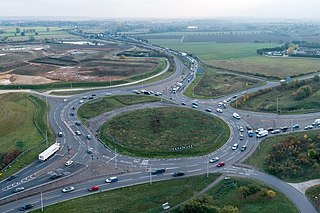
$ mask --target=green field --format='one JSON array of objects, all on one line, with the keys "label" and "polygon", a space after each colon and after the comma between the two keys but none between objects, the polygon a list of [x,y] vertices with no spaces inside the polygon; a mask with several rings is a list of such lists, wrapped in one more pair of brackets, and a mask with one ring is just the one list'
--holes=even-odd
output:
[{"label": "green field", "polygon": [[120,96],[112,96],[90,101],[84,104],[79,108],[78,112],[78,116],[83,120],[89,119],[110,111],[123,107],[131,105],[143,103],[148,102],[154,102],[162,100],[158,98],[153,96],[135,95],[122,95]]},{"label": "green field", "polygon": [[320,178],[320,169],[318,165],[317,155],[313,156],[314,150],[318,150],[318,142],[320,135],[320,130],[311,131],[278,136],[265,139],[261,144],[259,149],[256,150],[244,163],[255,166],[265,172],[267,172],[289,182],[300,182]]},{"label": "green field", "polygon": [[[130,212],[134,213],[139,212],[152,212],[157,213],[162,211],[162,203],[169,202],[171,206],[177,205],[182,202],[198,193],[202,190],[219,176],[218,174],[210,174],[208,179],[204,176],[190,177],[167,181],[155,182],[150,186],[149,184],[145,184],[118,189],[84,197],[68,201],[45,208],[45,212],[50,213],[54,213],[58,212],[62,213],[66,212],[71,213],[77,213],[83,211],[87,213],[106,212],[128,213]],[[34,212],[41,212],[39,209]]]},{"label": "green field", "polygon": [[[212,196],[213,200],[212,204],[220,207],[229,205],[237,207],[239,209],[239,213],[255,213],[253,212],[265,213],[276,212],[297,213],[298,211],[288,198],[286,198],[283,194],[260,182],[253,180],[249,179],[235,178],[231,178],[230,180],[226,180],[222,181],[217,185],[210,189],[206,194]],[[266,191],[269,190],[276,192],[276,196],[271,198],[266,195]],[[244,196],[244,187],[250,188],[246,192],[246,196]]]},{"label": "green field", "polygon": [[289,76],[296,76],[303,74],[314,72],[320,70],[320,62],[318,59],[306,58],[275,57],[266,57],[257,55],[256,50],[261,48],[276,47],[280,44],[270,43],[225,43],[203,42],[185,42],[187,43],[180,42],[180,39],[149,39],[149,42],[162,46],[192,54],[198,57],[207,64],[215,67],[237,72],[253,74],[262,76],[282,78]]},{"label": "green field", "polygon": [[200,63],[200,66],[205,68],[205,73],[197,74],[196,78],[186,90],[185,95],[195,98],[216,98],[227,95],[233,93],[242,91],[262,84],[263,83],[261,80],[250,78],[244,76],[236,75],[232,73],[227,73],[222,70],[209,67]]},{"label": "green field", "polygon": [[[46,114],[47,112],[45,102],[38,98],[27,94],[17,93],[8,93],[0,96],[0,151],[1,167],[4,166],[6,159],[6,155],[17,150],[22,154],[18,161],[14,162],[11,168],[4,172],[3,176],[6,177],[24,167],[37,159],[37,155],[45,148],[45,144],[43,143],[44,137],[40,133],[34,124],[34,121],[43,133],[48,129],[46,123]],[[53,136],[51,131],[48,131],[49,141],[53,141]]]},{"label": "green field", "polygon": [[305,193],[307,197],[311,200],[318,210],[319,212],[320,208],[320,185],[316,185],[314,186],[313,186],[307,189],[306,193]]},{"label": "green field", "polygon": [[[299,113],[318,112],[320,109],[320,88],[319,81],[309,80],[310,81],[293,82],[290,84],[284,84],[277,87],[272,88],[258,91],[258,92],[247,95],[238,100],[236,104],[234,102],[232,105],[234,108],[237,104],[237,108],[253,111],[270,112],[277,113],[277,105],[280,114]],[[311,94],[305,98],[297,99],[296,94],[299,89],[304,86],[309,86],[312,90]]]},{"label": "green field", "polygon": [[[161,205],[166,202],[169,202],[170,206],[174,207],[195,196],[204,189],[218,177],[218,174],[210,174],[208,178],[201,176],[190,177],[167,181],[155,182],[151,185],[145,184],[127,187],[74,199],[50,206],[44,208],[45,212],[52,213],[58,212],[65,213],[65,212],[72,213],[83,211],[90,213],[97,212],[104,212],[109,213],[113,212],[122,213],[126,212],[131,213],[142,212],[157,213],[162,211]],[[259,182],[246,179],[233,179],[221,182],[216,186],[213,187],[205,194],[214,197],[214,204],[221,208],[225,205],[231,205],[237,207],[239,211],[233,212],[248,213],[259,212],[263,213],[274,212],[281,212],[296,213],[297,211],[293,204],[282,194]],[[242,187],[249,187],[253,185],[256,186],[257,192],[244,199],[240,191]],[[276,191],[276,196],[272,198],[268,198],[264,193],[264,189]],[[171,211],[173,212],[182,212],[181,207]],[[39,208],[33,212],[42,212]],[[226,213],[224,210],[218,213]],[[208,206],[209,202],[204,204]]]},{"label": "green field", "polygon": [[[177,157],[202,155],[210,153],[219,148],[228,140],[230,134],[230,130],[226,123],[219,119],[197,111],[185,108],[157,108],[155,109],[146,109],[125,113],[115,117],[109,121],[102,125],[100,138],[111,148],[125,154],[146,157]],[[173,150],[177,147],[182,147],[181,149]]]}]

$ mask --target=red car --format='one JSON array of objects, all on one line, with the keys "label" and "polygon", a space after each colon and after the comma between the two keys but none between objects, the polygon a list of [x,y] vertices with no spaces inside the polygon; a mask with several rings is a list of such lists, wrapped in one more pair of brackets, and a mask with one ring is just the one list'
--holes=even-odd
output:
[{"label": "red car", "polygon": [[99,189],[99,187],[98,186],[94,186],[88,189],[90,191],[98,191]]},{"label": "red car", "polygon": [[221,162],[216,165],[217,167],[221,167],[225,165],[225,163],[223,162]]}]

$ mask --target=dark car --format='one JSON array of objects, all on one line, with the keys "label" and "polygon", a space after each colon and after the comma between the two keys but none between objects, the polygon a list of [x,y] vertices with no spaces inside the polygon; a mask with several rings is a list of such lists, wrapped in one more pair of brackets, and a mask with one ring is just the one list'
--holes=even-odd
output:
[{"label": "dark car", "polygon": [[184,106],[187,104],[183,102],[180,104]]},{"label": "dark car", "polygon": [[78,121],[76,121],[75,124],[77,126],[81,126],[81,123]]},{"label": "dark car", "polygon": [[93,97],[89,97],[88,99],[93,99]]},{"label": "dark car", "polygon": [[269,132],[274,130],[274,128],[272,127],[268,127],[270,128],[267,128],[268,133]]},{"label": "dark car", "polygon": [[249,126],[246,126],[246,130],[248,131],[253,129]]},{"label": "dark car", "polygon": [[223,162],[221,162],[216,165],[217,167],[221,167],[225,165],[225,163]]},{"label": "dark car", "polygon": [[72,110],[75,110],[75,107],[72,107]]},{"label": "dark car", "polygon": [[204,110],[207,112],[212,112],[212,110],[208,108]]},{"label": "dark car", "polygon": [[241,151],[245,151],[247,147],[246,145],[243,145],[240,150]]},{"label": "dark car", "polygon": [[20,207],[20,211],[24,211],[30,209],[34,207],[35,206],[31,204],[27,204],[24,206]]},{"label": "dark car", "polygon": [[173,178],[174,177],[184,176],[186,174],[183,172],[176,172],[173,174]]},{"label": "dark car", "polygon": [[161,169],[157,169],[151,172],[151,174],[156,175],[156,174],[160,174],[165,172],[165,169],[163,168]]},{"label": "dark car", "polygon": [[279,128],[284,132],[286,132],[288,129],[288,127],[286,126]]},{"label": "dark car", "polygon": [[74,116],[75,115],[72,111],[70,114],[70,116]]},{"label": "dark car", "polygon": [[50,178],[52,179],[56,179],[59,178],[63,176],[61,173],[57,173],[53,174]]},{"label": "dark car", "polygon": [[7,179],[7,181],[11,181],[19,176],[13,175],[11,176]]}]

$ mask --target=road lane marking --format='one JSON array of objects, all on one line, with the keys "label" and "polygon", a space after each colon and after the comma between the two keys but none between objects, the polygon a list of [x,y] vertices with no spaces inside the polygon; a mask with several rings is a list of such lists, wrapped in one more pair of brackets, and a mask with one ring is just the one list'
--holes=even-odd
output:
[{"label": "road lane marking", "polygon": [[131,179],[127,179],[119,181],[117,182],[126,182],[134,180],[133,178],[129,178]]},{"label": "road lane marking", "polygon": [[170,167],[165,169],[167,169],[168,170],[181,168],[179,167]]},{"label": "road lane marking", "polygon": [[200,171],[203,169],[196,169],[194,170],[186,171],[189,173]]},{"label": "road lane marking", "polygon": [[189,165],[185,167],[187,168],[197,166],[199,165],[197,164],[192,164],[194,165]]}]

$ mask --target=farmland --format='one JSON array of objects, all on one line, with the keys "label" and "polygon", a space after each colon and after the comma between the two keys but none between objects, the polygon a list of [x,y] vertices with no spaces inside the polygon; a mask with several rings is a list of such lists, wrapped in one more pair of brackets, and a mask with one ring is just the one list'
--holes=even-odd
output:
[{"label": "farmland", "polygon": [[[101,134],[100,138],[111,148],[115,148],[120,152],[131,155],[147,157],[168,157],[191,156],[201,155],[209,153],[221,147],[229,138],[230,130],[226,123],[219,119],[190,109],[182,108],[159,108],[157,109],[145,109],[122,114],[113,118],[101,126]],[[173,148],[180,147],[177,149]]]},{"label": "farmland", "polygon": [[225,70],[251,74],[262,76],[282,78],[289,76],[295,76],[318,71],[320,66],[320,61],[316,59],[304,58],[276,57],[266,57],[257,55],[256,50],[260,48],[276,47],[281,45],[277,43],[226,43],[204,42],[181,42],[181,39],[150,39],[150,42],[153,43],[180,51],[187,52],[201,59],[207,64],[217,68],[225,69]]}]

